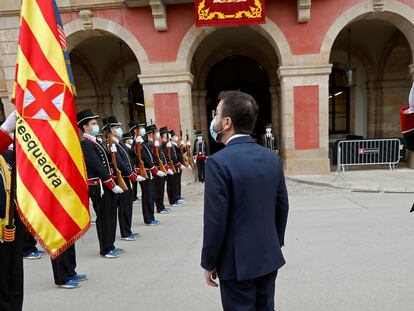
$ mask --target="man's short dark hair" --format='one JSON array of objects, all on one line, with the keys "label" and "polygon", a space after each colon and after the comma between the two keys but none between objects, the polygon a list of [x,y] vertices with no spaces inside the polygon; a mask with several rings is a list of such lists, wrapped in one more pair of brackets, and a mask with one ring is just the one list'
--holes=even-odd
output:
[{"label": "man's short dark hair", "polygon": [[258,114],[258,106],[256,102],[253,97],[245,93],[238,91],[224,91],[219,94],[219,101],[223,100],[222,113],[222,117],[230,117],[233,123],[234,128],[236,133],[241,134],[251,134],[255,126]]}]

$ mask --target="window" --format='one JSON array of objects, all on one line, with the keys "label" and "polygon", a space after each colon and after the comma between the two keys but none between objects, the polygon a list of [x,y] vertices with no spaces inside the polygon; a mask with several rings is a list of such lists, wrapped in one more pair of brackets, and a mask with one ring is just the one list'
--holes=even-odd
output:
[{"label": "window", "polygon": [[334,68],[330,76],[329,97],[329,133],[332,134],[349,133],[350,105],[350,88],[345,86],[345,71],[340,69]]}]

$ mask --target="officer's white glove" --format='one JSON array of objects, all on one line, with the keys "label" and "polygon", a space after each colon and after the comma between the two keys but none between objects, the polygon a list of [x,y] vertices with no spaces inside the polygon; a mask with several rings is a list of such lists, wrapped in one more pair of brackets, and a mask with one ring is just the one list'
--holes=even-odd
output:
[{"label": "officer's white glove", "polygon": [[156,147],[159,147],[159,142],[157,139],[154,143],[155,148]]},{"label": "officer's white glove", "polygon": [[134,140],[138,143],[143,143],[144,141],[142,137],[140,136],[139,136]]},{"label": "officer's white glove", "polygon": [[172,146],[171,142],[168,142],[166,145],[166,147],[171,148]]},{"label": "officer's white glove", "polygon": [[7,118],[1,126],[2,129],[8,133],[10,133],[14,132],[16,125],[16,113],[14,110]]},{"label": "officer's white glove", "polygon": [[143,177],[139,175],[138,174],[137,181],[139,182],[147,180]]},{"label": "officer's white glove", "polygon": [[173,175],[175,173],[170,169],[169,168],[167,172],[169,175]]},{"label": "officer's white glove", "polygon": [[186,144],[187,146],[191,146],[191,142],[189,140]]},{"label": "officer's white glove", "polygon": [[115,187],[111,189],[113,193],[119,194],[124,192],[123,191],[117,184]]},{"label": "officer's white glove", "polygon": [[114,144],[112,144],[110,148],[110,151],[114,153],[118,152],[117,151],[116,145]]},{"label": "officer's white glove", "polygon": [[160,171],[158,171],[156,175],[159,177],[165,177],[166,175],[164,172]]}]

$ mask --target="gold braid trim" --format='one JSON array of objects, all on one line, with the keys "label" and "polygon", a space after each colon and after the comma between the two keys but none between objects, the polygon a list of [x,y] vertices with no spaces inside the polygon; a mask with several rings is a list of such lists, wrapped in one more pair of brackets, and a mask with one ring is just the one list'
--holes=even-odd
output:
[{"label": "gold braid trim", "polygon": [[[3,243],[3,228],[7,225],[9,221],[10,201],[11,178],[11,174],[8,166],[3,156],[0,156],[0,173],[1,177],[3,180],[3,184],[5,185],[6,199],[5,218],[3,219],[0,218],[0,242]],[[1,189],[0,189],[1,192],[3,190]]]}]

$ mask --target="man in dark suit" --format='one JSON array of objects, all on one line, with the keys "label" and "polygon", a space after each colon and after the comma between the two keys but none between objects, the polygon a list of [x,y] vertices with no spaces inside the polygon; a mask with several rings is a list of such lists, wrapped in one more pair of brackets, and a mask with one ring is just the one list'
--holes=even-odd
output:
[{"label": "man in dark suit", "polygon": [[204,232],[201,265],[205,270],[204,275],[208,285],[216,287],[219,285],[213,280],[219,275],[221,296],[224,310],[274,310],[275,280],[278,270],[285,262],[281,250],[283,246],[288,213],[288,199],[284,176],[278,157],[275,153],[257,144],[251,136],[258,115],[258,107],[253,98],[245,93],[234,91],[221,93],[216,115],[209,129],[215,141],[224,143],[226,147],[209,158],[206,163],[204,221]]}]

